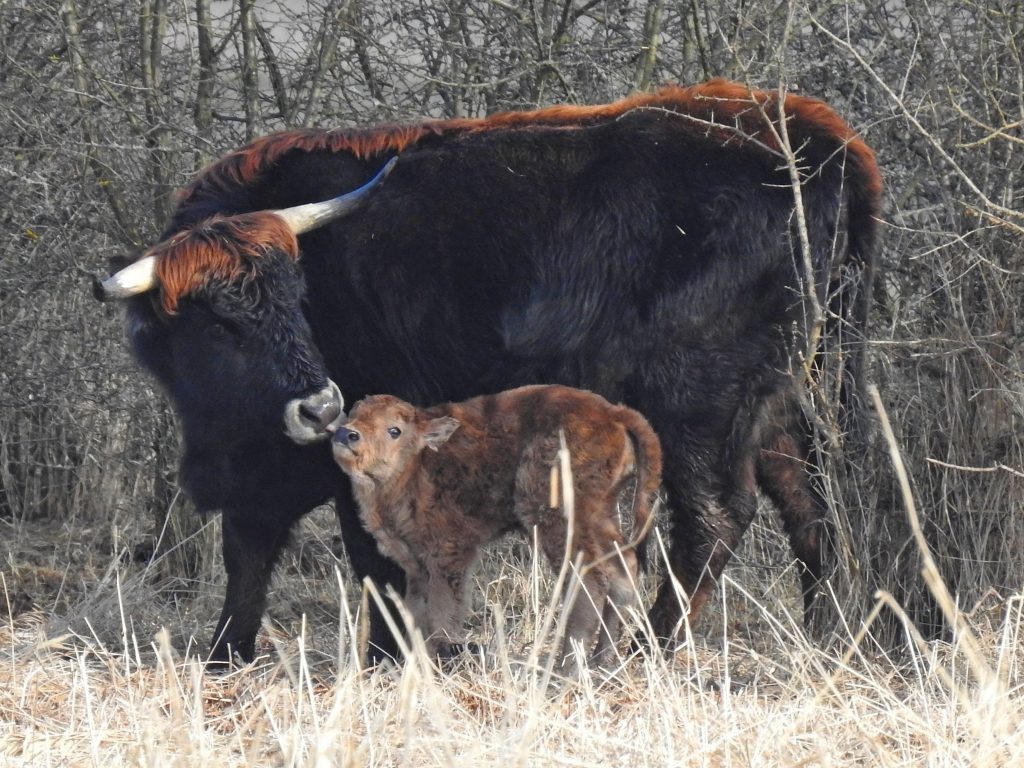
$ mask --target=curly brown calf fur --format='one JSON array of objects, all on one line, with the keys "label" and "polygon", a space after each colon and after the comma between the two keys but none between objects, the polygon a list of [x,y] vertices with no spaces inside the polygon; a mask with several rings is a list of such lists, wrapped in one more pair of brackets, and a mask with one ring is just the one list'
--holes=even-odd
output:
[{"label": "curly brown calf fur", "polygon": [[[362,522],[375,537],[381,552],[398,563],[407,573],[406,602],[432,653],[443,655],[461,636],[466,578],[484,544],[511,530],[537,528],[540,547],[557,568],[567,551],[580,558],[583,592],[572,603],[560,659],[566,672],[576,670],[573,641],[598,665],[611,660],[619,627],[619,612],[634,600],[634,585],[661,478],[661,447],[656,435],[642,414],[589,392],[560,386],[528,386],[463,402],[420,409],[389,395],[375,395],[359,402],[333,436],[335,461],[350,475]],[[566,546],[570,528],[562,509],[551,507],[551,475],[562,432],[570,455],[575,500],[571,547]],[[624,486],[635,472],[637,480],[633,504],[633,541],[628,541],[618,522],[617,503]]]}]

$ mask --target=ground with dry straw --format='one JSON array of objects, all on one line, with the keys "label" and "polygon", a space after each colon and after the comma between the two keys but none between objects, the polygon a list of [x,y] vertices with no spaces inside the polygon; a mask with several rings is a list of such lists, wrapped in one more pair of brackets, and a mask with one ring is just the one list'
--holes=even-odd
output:
[{"label": "ground with dry straw", "polygon": [[13,525],[6,521],[0,656],[0,756],[6,765],[595,765],[1012,765],[1024,760],[1024,698],[1019,696],[1022,598],[992,596],[965,616],[958,640],[923,642],[908,625],[906,644],[883,651],[860,624],[841,625],[829,639],[809,640],[799,625],[794,573],[773,523],[759,526],[729,572],[715,606],[687,644],[671,654],[625,654],[618,669],[593,673],[576,686],[554,685],[544,662],[542,628],[551,617],[549,569],[534,560],[525,542],[506,542],[491,551],[475,581],[476,606],[470,630],[484,652],[439,672],[416,646],[405,666],[361,670],[359,608],[364,596],[331,550],[332,520],[325,511],[304,522],[274,584],[257,663],[224,675],[205,674],[201,660],[223,585],[215,563],[206,582],[174,587],[154,578],[155,566],[138,564],[111,546],[110,532],[37,521]]}]

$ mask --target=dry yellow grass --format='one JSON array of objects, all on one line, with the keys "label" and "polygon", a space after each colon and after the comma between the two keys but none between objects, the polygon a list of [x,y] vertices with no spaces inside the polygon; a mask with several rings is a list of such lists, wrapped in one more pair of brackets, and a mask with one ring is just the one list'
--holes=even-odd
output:
[{"label": "dry yellow grass", "polygon": [[[359,593],[318,539],[329,535],[330,521],[321,517],[304,526],[271,594],[271,616],[259,638],[263,656],[250,667],[221,676],[204,674],[200,658],[218,598],[217,585],[195,585],[190,597],[155,592],[145,567],[108,561],[106,571],[57,567],[55,561],[4,571],[4,592],[35,590],[36,607],[6,619],[0,632],[0,765],[315,765],[816,766],[863,765],[1006,766],[1024,763],[1024,699],[1019,695],[1023,596],[993,597],[960,622],[961,634],[955,644],[909,640],[905,647],[882,653],[869,634],[851,646],[854,627],[825,646],[808,639],[788,610],[796,595],[790,567],[773,554],[772,530],[759,528],[724,582],[717,606],[688,645],[671,656],[637,654],[609,673],[594,673],[579,685],[552,692],[533,651],[547,614],[551,575],[515,542],[496,548],[479,575],[473,633],[486,652],[442,673],[432,668],[418,647],[404,666],[362,671],[357,664]],[[21,527],[11,544],[44,540]]]}]

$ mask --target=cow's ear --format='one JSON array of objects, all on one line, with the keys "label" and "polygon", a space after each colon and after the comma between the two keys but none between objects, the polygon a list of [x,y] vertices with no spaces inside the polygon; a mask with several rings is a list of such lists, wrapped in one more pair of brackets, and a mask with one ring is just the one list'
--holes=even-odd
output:
[{"label": "cow's ear", "polygon": [[445,443],[460,425],[459,421],[452,417],[446,416],[428,421],[424,426],[423,433],[423,438],[426,446],[436,451],[441,445]]}]

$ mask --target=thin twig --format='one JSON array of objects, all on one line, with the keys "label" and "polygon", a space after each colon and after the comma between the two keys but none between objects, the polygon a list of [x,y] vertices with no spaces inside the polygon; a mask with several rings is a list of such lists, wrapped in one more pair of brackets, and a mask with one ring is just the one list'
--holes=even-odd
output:
[{"label": "thin twig", "polygon": [[[946,162],[983,204],[989,210],[1012,219],[1024,219],[1024,212],[1014,210],[994,202],[978,187],[970,176],[945,149],[939,140],[928,131],[906,105],[904,101],[863,57],[850,42],[841,38],[826,27],[811,13],[809,17],[814,26],[839,47],[851,55],[854,59],[890,99],[904,117],[909,122],[940,157]],[[1011,221],[1004,221],[1005,225],[1024,235],[1024,227]]]},{"label": "thin twig", "polygon": [[988,473],[997,472],[1001,470],[1008,472],[1018,477],[1024,478],[1024,472],[1013,468],[1001,463],[996,462],[990,467],[976,467],[953,464],[941,461],[927,456],[926,461],[931,464],[950,469],[975,473]]},{"label": "thin twig", "polygon": [[922,559],[922,576],[949,625],[954,628],[957,639],[962,645],[969,665],[981,685],[987,687],[997,681],[983,654],[973,633],[963,620],[935,562],[923,531],[908,477],[897,442],[877,387],[869,384],[868,391],[874,404],[897,478],[913,535]]}]

